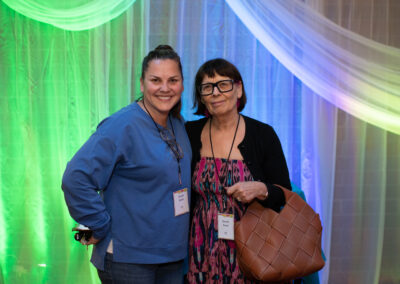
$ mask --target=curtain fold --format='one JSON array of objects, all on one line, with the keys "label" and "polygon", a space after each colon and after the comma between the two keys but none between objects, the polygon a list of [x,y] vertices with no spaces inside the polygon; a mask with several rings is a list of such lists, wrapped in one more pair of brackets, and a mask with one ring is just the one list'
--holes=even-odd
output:
[{"label": "curtain fold", "polygon": [[322,283],[327,283],[330,271],[331,239],[333,229],[332,224],[332,217],[334,200],[336,153],[338,109],[333,106],[304,85],[301,91],[301,101],[302,113],[307,115],[302,115],[301,128],[308,130],[301,133],[301,181],[300,186],[305,193],[307,202],[319,213],[323,224],[323,230],[322,241],[323,253],[326,258],[326,263],[324,268],[319,274]]},{"label": "curtain fold", "polygon": [[138,1],[121,16],[99,27],[83,31],[68,31],[27,18],[0,2],[0,140],[0,245],[0,283],[99,283],[97,273],[89,261],[91,249],[87,250],[73,239],[72,228],[75,224],[68,213],[61,188],[61,178],[67,162],[94,130],[101,120],[131,102],[139,92],[140,63],[144,55],[144,44],[145,24],[143,20],[144,1]]},{"label": "curtain fold", "polygon": [[[399,245],[396,240],[400,237],[400,226],[392,221],[399,217],[395,208],[400,202],[398,190],[400,186],[398,173],[400,160],[399,152],[400,148],[400,136],[380,129],[362,121],[342,111],[338,111],[337,136],[334,199],[332,221],[331,249],[329,283],[342,283],[348,281],[360,283],[397,283],[400,276],[397,269],[400,260],[400,256],[393,252],[399,250]],[[398,29],[392,28],[400,25],[400,20],[397,16],[400,12],[400,2],[388,0],[389,1],[372,0],[366,1],[352,0],[348,1],[336,0],[319,0],[316,9],[329,19],[344,28],[368,38],[386,45],[400,47],[400,39]],[[364,249],[368,246],[369,250]]]},{"label": "curtain fold", "polygon": [[[62,174],[69,159],[95,129],[96,125],[104,118],[140,96],[139,81],[143,56],[159,44],[169,44],[177,50],[183,61],[184,86],[182,114],[186,120],[197,119],[191,108],[194,76],[199,66],[206,60],[218,57],[226,58],[236,65],[243,76],[248,102],[243,113],[273,126],[280,138],[287,161],[292,182],[304,191],[309,202],[323,219],[323,248],[328,258],[327,265],[320,273],[321,283],[399,283],[400,243],[399,209],[400,199],[400,136],[359,119],[337,107],[312,89],[277,57],[247,28],[224,0],[187,1],[183,0],[138,0],[119,16],[93,29],[81,31],[69,31],[25,17],[0,1],[0,233],[0,283],[99,283],[96,272],[89,262],[90,251],[74,241],[71,229],[74,224],[68,213],[60,186]],[[399,26],[400,2],[389,0],[305,0],[315,4],[321,14],[342,27],[384,44],[400,47]],[[70,7],[81,0],[52,3],[56,5]],[[343,57],[343,65],[361,63],[348,57]],[[298,47],[306,46],[308,42],[296,37]],[[303,59],[302,51],[296,48],[297,55]],[[382,90],[391,85],[383,82]],[[290,16],[279,22],[290,21]],[[388,102],[381,100],[379,107]]]},{"label": "curtain fold", "polygon": [[64,1],[42,0],[3,0],[3,2],[20,14],[38,21],[50,24],[62,29],[76,31],[91,29],[110,21],[124,12],[136,1],[134,0],[74,0]]},{"label": "curtain fold", "polygon": [[400,49],[378,43],[341,27],[328,19],[301,1],[296,0],[272,1],[257,0],[253,1],[247,0],[225,0],[242,21],[264,46],[297,77],[316,93],[337,107],[363,120],[396,134],[400,134]]},{"label": "curtain fold", "polygon": [[[226,0],[228,4],[253,35],[286,67],[301,80],[300,88],[301,106],[301,144],[300,169],[301,177],[299,185],[305,191],[308,201],[321,215],[324,227],[323,248],[327,258],[327,265],[320,273],[322,283],[395,283],[400,276],[395,271],[395,263],[399,263],[400,259],[389,251],[387,247],[399,247],[392,242],[400,235],[399,226],[392,226],[391,215],[397,215],[392,205],[391,198],[399,202],[398,194],[393,191],[393,186],[399,186],[398,179],[389,174],[393,168],[388,168],[387,163],[398,169],[399,158],[400,102],[399,66],[400,52],[399,35],[392,27],[399,22],[395,14],[400,11],[400,6],[392,1],[364,1],[352,0],[345,2],[340,0],[268,1]],[[287,151],[284,145],[285,153],[291,153],[288,158],[292,181],[296,180],[298,165],[291,165],[291,156],[297,152]],[[397,150],[393,153],[393,146],[387,149],[387,145],[397,145]],[[282,115],[274,106],[269,110]],[[372,251],[362,250],[368,246]]]}]

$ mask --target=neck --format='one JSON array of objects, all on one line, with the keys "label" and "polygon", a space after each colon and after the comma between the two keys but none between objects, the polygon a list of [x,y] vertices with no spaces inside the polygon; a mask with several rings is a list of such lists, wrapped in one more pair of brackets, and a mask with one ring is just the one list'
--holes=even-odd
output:
[{"label": "neck", "polygon": [[149,105],[144,103],[144,100],[142,100],[138,102],[139,106],[147,113],[148,113],[151,118],[158,124],[164,126],[162,127],[167,127],[168,114],[164,114],[156,111],[152,111],[152,109],[148,106]]},{"label": "neck", "polygon": [[221,130],[229,130],[233,128],[236,128],[237,122],[240,114],[238,112],[234,112],[234,113],[228,115],[220,116],[213,116],[212,118],[212,122],[213,128],[215,127],[216,129]]}]

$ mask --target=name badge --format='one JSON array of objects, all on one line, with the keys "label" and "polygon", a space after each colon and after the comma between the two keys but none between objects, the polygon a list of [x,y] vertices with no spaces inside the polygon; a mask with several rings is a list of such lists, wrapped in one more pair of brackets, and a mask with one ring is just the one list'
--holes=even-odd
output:
[{"label": "name badge", "polygon": [[234,218],[233,214],[228,214],[218,213],[218,238],[221,239],[234,240]]},{"label": "name badge", "polygon": [[175,216],[178,216],[189,212],[188,192],[188,190],[189,189],[185,188],[174,192],[173,194],[174,206]]}]

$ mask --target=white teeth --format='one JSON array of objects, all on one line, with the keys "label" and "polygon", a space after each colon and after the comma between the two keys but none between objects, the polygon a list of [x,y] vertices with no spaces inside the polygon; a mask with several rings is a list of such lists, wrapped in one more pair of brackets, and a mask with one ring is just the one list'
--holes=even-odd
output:
[{"label": "white teeth", "polygon": [[158,98],[162,100],[168,100],[172,98],[169,96],[159,96]]}]

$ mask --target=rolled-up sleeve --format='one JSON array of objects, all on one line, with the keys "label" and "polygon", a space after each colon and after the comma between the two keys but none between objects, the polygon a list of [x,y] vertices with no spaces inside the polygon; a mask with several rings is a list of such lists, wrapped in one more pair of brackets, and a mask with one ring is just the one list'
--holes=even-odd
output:
[{"label": "rolled-up sleeve", "polygon": [[93,231],[93,236],[97,239],[102,240],[110,229],[110,216],[106,209],[104,201],[98,192],[106,189],[118,159],[118,155],[114,141],[95,132],[79,150],[68,164],[64,173],[62,181],[62,187],[67,205],[71,216],[75,221],[88,227]]}]

